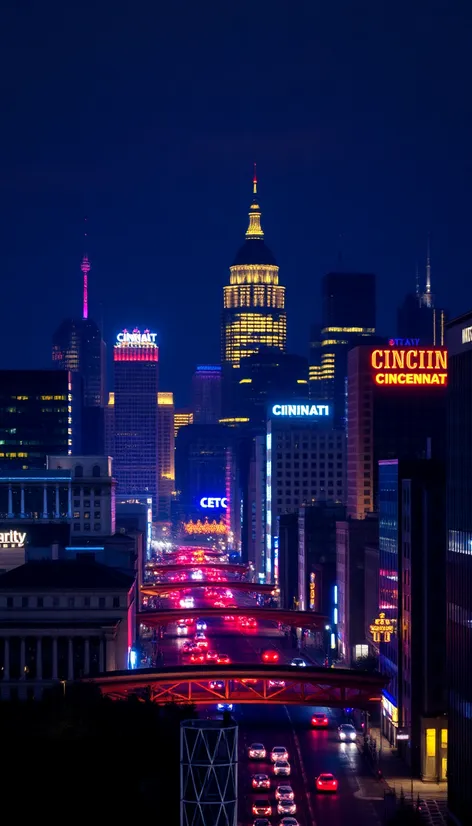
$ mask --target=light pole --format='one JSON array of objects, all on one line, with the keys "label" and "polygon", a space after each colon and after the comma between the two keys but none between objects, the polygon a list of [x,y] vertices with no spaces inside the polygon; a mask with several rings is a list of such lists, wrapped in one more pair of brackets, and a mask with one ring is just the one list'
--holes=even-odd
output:
[{"label": "light pole", "polygon": [[331,626],[329,625],[325,625],[326,636],[325,651],[325,664],[328,668],[330,664],[329,660],[330,650],[330,638]]}]

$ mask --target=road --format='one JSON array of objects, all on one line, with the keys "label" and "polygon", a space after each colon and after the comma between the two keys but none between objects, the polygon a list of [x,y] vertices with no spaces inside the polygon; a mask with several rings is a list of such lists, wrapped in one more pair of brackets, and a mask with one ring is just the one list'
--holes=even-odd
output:
[{"label": "road", "polygon": [[[343,711],[336,709],[323,709],[298,706],[265,706],[257,704],[234,707],[233,716],[239,725],[239,824],[249,826],[255,819],[251,812],[252,800],[262,795],[251,790],[251,775],[260,771],[273,777],[270,761],[253,763],[248,760],[248,746],[254,742],[262,742],[268,750],[277,745],[285,746],[289,752],[292,774],[289,781],[294,790],[297,807],[296,817],[301,826],[379,826],[383,822],[384,802],[381,786],[368,772],[356,744],[345,744],[338,741],[336,728],[342,720]],[[291,639],[284,636],[271,622],[259,622],[257,630],[241,630],[237,622],[210,620],[206,631],[210,648],[229,655],[232,662],[260,662],[261,652],[267,648],[276,648],[280,654],[280,661],[286,663],[300,653],[293,648]],[[165,666],[188,662],[182,651],[184,638],[177,636],[176,626],[168,626],[161,646]],[[324,795],[315,793],[314,778],[322,772],[332,772],[339,781],[339,791],[333,795]],[[314,711],[326,712],[330,721],[328,730],[312,730],[310,723]],[[272,782],[270,796],[273,807],[272,824],[277,825],[283,815],[277,815],[274,794],[276,785],[286,781],[282,778]],[[219,716],[215,707],[200,708],[201,715]],[[255,601],[250,597],[240,595],[237,603],[255,606]]]}]

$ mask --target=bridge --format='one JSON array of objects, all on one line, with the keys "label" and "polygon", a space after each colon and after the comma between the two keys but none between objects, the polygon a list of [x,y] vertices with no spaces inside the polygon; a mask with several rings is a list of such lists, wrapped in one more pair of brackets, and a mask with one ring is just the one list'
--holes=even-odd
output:
[{"label": "bridge", "polygon": [[268,665],[219,665],[165,667],[158,670],[148,669],[114,672],[92,678],[87,678],[82,681],[96,684],[104,695],[114,699],[125,699],[132,695],[158,703],[172,702],[205,705],[223,702],[231,702],[241,704],[271,704],[286,705],[291,704],[343,708],[348,707],[368,709],[381,700],[381,690],[388,682],[384,675],[348,669],[330,669],[308,666],[302,669],[290,666]]},{"label": "bridge", "polygon": [[148,596],[156,596],[166,594],[173,591],[189,590],[193,590],[197,588],[222,589],[228,589],[232,591],[243,591],[257,593],[273,593],[276,587],[275,585],[265,584],[262,585],[245,581],[234,581],[226,582],[193,580],[189,580],[182,582],[172,582],[152,584],[146,584],[141,587],[141,593]]},{"label": "bridge", "polygon": [[254,617],[255,619],[271,621],[292,627],[309,628],[316,630],[323,630],[327,621],[327,617],[318,613],[307,611],[293,611],[273,608],[241,607],[227,608],[169,609],[143,611],[137,613],[137,619],[142,623],[148,626],[159,626],[178,621],[183,617],[194,618],[223,618],[228,615],[236,617]]},{"label": "bridge", "polygon": [[243,564],[215,562],[200,562],[191,561],[183,563],[174,562],[170,564],[146,563],[146,568],[155,572],[161,575],[171,572],[182,572],[188,569],[208,570],[208,569],[230,573],[238,573],[243,574],[247,572],[248,566]]}]

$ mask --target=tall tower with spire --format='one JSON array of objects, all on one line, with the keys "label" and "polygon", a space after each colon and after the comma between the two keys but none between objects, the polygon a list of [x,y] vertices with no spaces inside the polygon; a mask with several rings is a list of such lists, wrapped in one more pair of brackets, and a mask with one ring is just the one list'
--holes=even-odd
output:
[{"label": "tall tower with spire", "polygon": [[402,339],[419,338],[422,345],[444,346],[445,340],[445,326],[447,314],[445,310],[437,307],[435,303],[435,297],[432,291],[430,241],[428,236],[426,260],[426,266],[424,290],[420,289],[418,266],[416,270],[416,279],[415,294],[411,293],[407,294],[397,312],[397,337]]},{"label": "tall tower with spire", "polygon": [[238,384],[238,372],[242,359],[259,353],[262,349],[269,348],[285,352],[286,342],[285,288],[279,284],[279,268],[272,253],[265,243],[261,220],[261,211],[258,194],[258,183],[255,165],[251,190],[253,195],[249,211],[249,222],[243,245],[239,249],[230,270],[230,283],[224,287],[224,299],[221,341],[222,345],[223,389],[223,413],[225,417],[231,416],[233,406],[231,388]]}]

